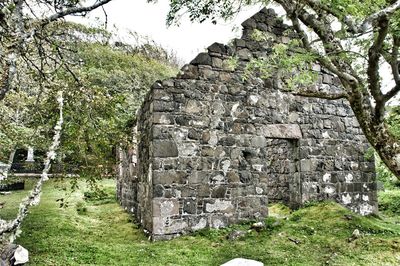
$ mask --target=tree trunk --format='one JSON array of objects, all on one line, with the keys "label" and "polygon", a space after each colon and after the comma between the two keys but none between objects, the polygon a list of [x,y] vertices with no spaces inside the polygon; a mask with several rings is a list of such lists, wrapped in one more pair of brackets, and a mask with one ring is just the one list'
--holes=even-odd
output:
[{"label": "tree trunk", "polygon": [[396,137],[391,134],[386,125],[384,121],[379,122],[377,119],[373,119],[373,116],[367,117],[362,109],[363,108],[361,102],[353,98],[349,98],[354,113],[357,119],[364,134],[371,145],[375,150],[385,164],[392,172],[396,177],[400,179],[400,141]]},{"label": "tree trunk", "polygon": [[375,134],[371,138],[370,142],[373,146],[380,157],[385,164],[393,173],[396,177],[400,179],[400,141],[393,136],[389,131],[386,126],[382,122],[382,124],[375,126],[373,130],[370,131]]},{"label": "tree trunk", "polygon": [[16,152],[16,148],[13,148],[9,156],[9,158],[6,169],[5,170],[2,174],[3,174],[3,178],[6,179],[8,178],[8,174],[11,169],[13,161],[14,161],[15,154]]},{"label": "tree trunk", "polygon": [[12,163],[13,163],[16,151],[16,148],[13,148],[11,152],[9,157],[8,164],[10,167],[11,168]]}]

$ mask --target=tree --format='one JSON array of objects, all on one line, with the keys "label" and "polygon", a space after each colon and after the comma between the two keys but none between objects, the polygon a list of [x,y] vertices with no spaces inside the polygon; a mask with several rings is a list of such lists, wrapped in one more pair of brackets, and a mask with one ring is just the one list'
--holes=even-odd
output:
[{"label": "tree", "polygon": [[[7,93],[14,90],[16,95],[10,97],[22,102],[18,97],[22,97],[25,101],[32,99],[32,93],[40,97],[45,86],[53,86],[52,74],[61,68],[70,69],[69,65],[65,58],[65,52],[69,48],[64,46],[59,35],[53,35],[49,28],[54,28],[54,24],[58,23],[66,17],[72,15],[84,16],[89,12],[110,2],[112,0],[90,0],[86,1],[74,0],[51,1],[47,0],[5,0],[0,2],[0,102],[4,99]],[[10,104],[10,98],[0,111],[3,115],[0,119],[1,134],[2,139],[0,155],[7,149],[12,159],[16,147],[27,140],[27,135],[32,135],[24,120],[28,111],[19,104],[17,108],[13,109],[16,105]],[[20,90],[25,90],[21,95]]]},{"label": "tree", "polygon": [[17,147],[22,147],[29,144],[31,139],[29,136],[33,135],[33,130],[27,126],[29,110],[28,108],[32,100],[32,98],[22,91],[18,93],[12,91],[0,104],[0,161],[3,161],[7,163],[8,167],[3,170],[3,172],[0,171],[0,180],[6,178],[11,167]]},{"label": "tree", "polygon": [[[307,54],[327,70],[334,74],[340,79],[342,86],[340,93],[331,94],[306,91],[299,91],[302,95],[330,99],[337,99],[344,98],[348,100],[366,137],[383,161],[396,176],[400,179],[400,139],[390,131],[385,117],[388,104],[399,94],[400,88],[399,54],[400,40],[400,1],[386,0],[280,0],[268,1],[247,1],[231,0],[213,1],[209,0],[191,1],[170,1],[170,12],[167,18],[167,23],[172,24],[183,14],[188,13],[191,20],[202,21],[209,19],[215,22],[218,17],[226,19],[232,17],[243,5],[272,2],[281,6],[285,11],[295,30],[300,37],[301,47],[294,50],[297,55]],[[385,65],[390,66],[393,86],[386,91],[382,85],[383,77],[379,74]]]},{"label": "tree", "polygon": [[[392,172],[384,165],[378,157],[376,163],[377,168],[376,168],[378,180],[382,182],[383,182],[384,186],[389,189],[394,188],[398,188],[400,185],[400,180],[394,176]],[[396,107],[392,107],[388,108],[388,113],[386,116],[387,123],[391,132],[398,138],[400,138],[400,106],[394,106]]]},{"label": "tree", "polygon": [[[69,15],[84,15],[93,10],[106,4],[112,0],[96,0],[87,6],[83,4],[87,1],[75,0],[57,0],[53,1],[45,0],[5,0],[0,2],[0,101],[4,98],[8,91],[19,88],[14,80],[18,73],[19,65],[24,65],[25,70],[36,71],[42,80],[48,79],[50,73],[44,69],[46,65],[55,65],[61,67],[68,68],[68,64],[65,64],[63,53],[65,49],[59,41],[58,36],[48,35],[46,28]],[[52,49],[46,49],[46,47],[52,47]]]},{"label": "tree", "polygon": [[[58,91],[63,91],[65,100],[64,111],[64,126],[62,134],[59,161],[70,165],[79,166],[79,174],[92,178],[111,171],[115,163],[115,155],[112,150],[117,144],[130,142],[131,134],[129,124],[135,117],[136,112],[144,96],[154,81],[175,75],[177,68],[168,52],[164,49],[146,40],[144,44],[136,46],[120,42],[111,43],[119,37],[103,29],[69,22],[59,22],[46,27],[47,35],[56,36],[66,49],[63,56],[68,68],[51,69],[52,64],[44,67],[50,79],[43,85],[37,72],[31,73],[21,68],[17,77],[19,85],[18,91],[10,91],[0,104],[0,136],[5,137],[0,140],[0,159],[6,160],[13,147],[21,148],[31,146],[38,150],[46,150],[53,133],[52,127],[58,119],[56,105],[54,99]],[[18,114],[18,122],[13,118]]]},{"label": "tree", "polygon": [[40,178],[36,184],[27,197],[23,199],[19,206],[18,212],[16,218],[12,220],[8,221],[0,219],[0,244],[4,244],[13,243],[19,234],[21,224],[28,212],[30,206],[37,205],[40,201],[40,197],[42,189],[43,182],[48,181],[48,173],[50,169],[51,165],[51,161],[54,160],[60,143],[61,132],[63,123],[63,110],[64,100],[63,95],[61,90],[58,94],[57,99],[59,112],[59,116],[56,124],[54,128],[54,135],[45,160],[43,170]]},{"label": "tree", "polygon": [[[129,122],[133,119],[144,95],[155,81],[176,74],[176,66],[169,63],[168,53],[163,49],[147,43],[142,47],[135,47],[119,42],[115,44],[110,43],[111,33],[103,29],[86,27],[79,24],[62,22],[46,27],[46,34],[56,36],[66,49],[63,56],[68,59],[68,68],[58,68],[52,70],[53,64],[46,65],[42,69],[52,71],[46,84],[42,84],[37,72],[19,71],[17,78],[20,86],[19,91],[10,91],[0,104],[0,136],[4,136],[0,141],[0,155],[4,148],[19,147],[29,145],[48,151],[45,160],[41,177],[27,198],[22,201],[16,218],[9,221],[0,220],[0,242],[12,241],[17,237],[19,228],[31,205],[39,203],[42,184],[46,180],[53,160],[57,158],[79,166],[79,174],[88,178],[89,184],[93,185],[98,175],[111,170],[115,163],[115,155],[112,148],[123,142],[128,142],[131,135]],[[46,45],[43,49],[52,49]]]},{"label": "tree", "polygon": [[71,68],[79,79],[80,85],[76,85],[73,78],[67,73],[63,73],[63,80],[69,84],[70,90],[65,93],[66,102],[65,109],[65,126],[61,147],[66,156],[68,162],[75,165],[80,165],[80,175],[89,174],[94,177],[100,170],[108,173],[115,164],[115,154],[112,149],[121,143],[127,144],[131,139],[132,135],[130,124],[135,117],[138,109],[150,87],[157,80],[167,78],[177,73],[177,67],[165,60],[167,55],[164,49],[148,44],[136,47],[118,42],[114,44],[100,42],[91,40],[82,40],[74,45],[77,52],[70,55],[70,59],[74,67]]}]

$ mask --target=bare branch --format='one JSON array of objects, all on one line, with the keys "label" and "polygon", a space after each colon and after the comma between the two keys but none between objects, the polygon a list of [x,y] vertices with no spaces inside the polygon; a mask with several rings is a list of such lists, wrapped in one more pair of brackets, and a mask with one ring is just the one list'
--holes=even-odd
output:
[{"label": "bare branch", "polygon": [[63,10],[52,15],[40,21],[39,25],[44,26],[49,23],[56,20],[63,18],[69,15],[82,13],[86,13],[91,11],[112,1],[113,0],[98,0],[93,5],[84,7],[74,7]]},{"label": "bare branch", "polygon": [[25,61],[28,66],[30,65],[31,66],[35,69],[36,69],[37,73],[39,73],[39,75],[43,78],[47,77],[46,76],[46,75],[43,70],[43,69],[42,65],[41,67],[37,66],[35,62],[28,57],[23,55],[20,57]]},{"label": "bare branch", "polygon": [[392,98],[397,95],[400,91],[400,86],[399,84],[394,87],[388,92],[384,95],[383,96],[384,101],[385,103],[389,101]]},{"label": "bare branch", "polygon": [[62,61],[62,64],[65,70],[67,70],[67,72],[71,74],[71,75],[75,81],[79,86],[83,86],[79,78],[78,77],[69,66],[69,65],[64,62],[64,58],[62,53],[59,47],[57,47],[57,52],[59,56]]},{"label": "bare branch", "polygon": [[101,7],[105,17],[104,28],[107,29],[108,25],[108,15],[103,5],[102,7]]},{"label": "bare branch", "polygon": [[38,19],[38,15],[37,17],[36,13],[27,0],[24,0],[25,4],[34,18],[37,19]]}]

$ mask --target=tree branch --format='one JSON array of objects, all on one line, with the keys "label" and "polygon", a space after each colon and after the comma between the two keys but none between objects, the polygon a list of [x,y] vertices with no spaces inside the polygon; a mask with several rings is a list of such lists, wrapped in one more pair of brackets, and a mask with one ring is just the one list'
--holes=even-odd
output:
[{"label": "tree branch", "polygon": [[320,1],[312,0],[302,0],[315,10],[321,10],[333,16],[348,27],[348,31],[351,33],[358,33],[357,23],[349,16],[343,16],[343,13],[339,12],[324,4]]},{"label": "tree branch", "polygon": [[390,91],[383,95],[383,98],[385,103],[389,101],[392,98],[397,95],[400,91],[400,84],[397,85],[390,90]]},{"label": "tree branch", "polygon": [[383,95],[381,91],[381,87],[379,71],[379,62],[384,42],[387,35],[388,34],[389,22],[387,18],[382,18],[378,23],[378,34],[368,52],[368,65],[367,69],[368,81],[369,86],[368,87],[369,91],[375,100],[376,103],[375,108],[375,118],[379,120],[383,120],[384,112],[384,106]]},{"label": "tree branch", "polygon": [[358,28],[358,32],[365,32],[370,26],[371,25],[375,23],[373,22],[378,22],[383,18],[385,17],[388,18],[392,15],[398,10],[400,9],[400,0],[397,0],[396,2],[389,6],[373,14],[366,18],[363,22]]},{"label": "tree branch", "polygon": [[[304,23],[308,27],[314,31],[319,37],[324,45],[325,53],[328,54],[335,53],[343,51],[340,41],[336,39],[332,30],[329,22],[318,19],[313,15],[309,13],[304,8],[293,10],[293,2],[288,0],[276,0],[285,10],[287,14],[292,14],[290,13],[296,12],[296,17]],[[325,56],[321,56],[317,59],[321,64],[323,66],[333,73],[337,75],[341,80],[346,82],[351,85],[356,87],[361,81],[349,64],[342,62],[342,60],[332,60]],[[296,31],[302,35],[305,35],[305,33],[301,28],[298,22],[295,22],[294,26]]]},{"label": "tree branch", "polygon": [[[292,20],[293,27],[295,30],[300,36],[303,45],[307,50],[319,55],[319,53],[313,48],[312,47],[308,37],[306,33],[301,27],[300,22],[295,9],[291,8],[288,4],[285,8],[287,12],[288,17]],[[344,79],[348,79],[350,77],[344,73],[343,73],[337,69],[333,63],[326,57],[322,56],[318,56],[317,61],[324,67],[331,72],[340,77]]]},{"label": "tree branch", "polygon": [[11,84],[12,80],[15,75],[16,71],[16,55],[13,53],[9,54],[8,54],[3,67],[3,71],[2,76],[0,82],[0,101],[4,99],[7,92],[11,90]]},{"label": "tree branch", "polygon": [[324,4],[317,0],[302,0],[315,10],[322,10],[335,17],[341,22],[345,24],[348,28],[350,33],[356,34],[359,33],[364,33],[376,22],[377,22],[384,17],[388,18],[392,15],[398,10],[400,9],[400,0],[397,1],[391,5],[379,11],[372,14],[366,18],[364,20],[361,24],[357,25],[354,19],[349,16],[343,16],[343,14]]},{"label": "tree branch", "polygon": [[63,18],[69,15],[81,13],[86,13],[91,11],[112,1],[113,0],[98,0],[97,2],[92,5],[84,7],[74,7],[66,9],[49,16],[49,17],[42,19],[39,23],[40,26],[44,26],[49,23],[58,19]]},{"label": "tree branch", "polygon": [[348,98],[348,94],[344,92],[340,92],[336,93],[330,92],[314,91],[308,90],[298,90],[300,91],[292,92],[293,95],[300,96],[308,97],[313,98],[320,98],[330,100],[346,99]]},{"label": "tree branch", "polygon": [[[323,44],[326,56],[320,56],[319,61],[322,65],[339,77],[345,91],[348,95],[347,98],[362,128],[370,143],[375,143],[376,135],[376,128],[380,125],[377,120],[374,119],[374,109],[370,100],[370,94],[366,88],[364,81],[353,68],[351,64],[352,62],[346,58],[334,56],[328,56],[331,54],[337,54],[344,51],[340,40],[336,37],[331,25],[326,16],[319,13],[308,5],[308,8],[297,9],[296,11],[300,21],[317,35]],[[289,7],[294,5],[293,0],[274,0],[278,3],[285,9],[286,13],[290,13],[291,11]],[[314,13],[319,14],[319,16],[315,16]],[[327,66],[332,66],[330,70]],[[317,96],[324,96],[322,95],[314,94]],[[335,70],[336,68],[336,72],[332,71],[331,69]],[[336,97],[343,97],[340,95]]]},{"label": "tree branch", "polygon": [[400,38],[399,36],[393,35],[393,45],[392,50],[390,63],[392,70],[393,77],[395,81],[396,85],[400,85],[400,81],[399,64],[398,58],[399,56]]},{"label": "tree branch", "polygon": [[65,69],[66,69],[68,73],[70,73],[73,78],[75,81],[79,86],[83,86],[79,78],[78,77],[68,65],[64,62],[64,58],[62,53],[59,47],[56,48],[57,52],[60,58],[62,63],[61,63],[64,68]]}]

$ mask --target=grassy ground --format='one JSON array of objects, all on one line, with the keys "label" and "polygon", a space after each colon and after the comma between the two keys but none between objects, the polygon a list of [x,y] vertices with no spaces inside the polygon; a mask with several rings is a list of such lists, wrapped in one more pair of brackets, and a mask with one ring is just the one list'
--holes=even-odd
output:
[{"label": "grassy ground", "polygon": [[[185,236],[171,241],[151,243],[131,221],[130,217],[120,208],[113,197],[114,181],[107,180],[102,183],[106,196],[101,200],[83,200],[83,194],[87,189],[82,184],[79,190],[70,196],[67,208],[59,208],[60,201],[55,201],[62,196],[63,192],[54,186],[58,182],[52,181],[45,185],[41,204],[33,208],[30,214],[24,222],[21,237],[16,241],[30,251],[30,265],[219,265],[235,257],[243,257],[261,261],[268,265],[400,265],[400,225],[395,224],[399,221],[393,218],[361,217],[354,214],[334,203],[323,203],[312,205],[292,213],[282,206],[277,205],[269,208],[276,214],[266,220],[267,227],[260,232],[250,231],[246,236],[234,241],[225,238],[234,230],[249,230],[249,225],[242,225],[220,230],[204,230],[190,236]],[[356,228],[362,233],[359,238],[353,239],[352,234]],[[2,209],[0,215],[9,217],[10,212]],[[1,196],[0,201],[4,201],[6,196]],[[17,200],[17,194],[10,196]]]},{"label": "grassy ground", "polygon": [[36,181],[35,179],[26,179],[25,182],[25,190],[23,190],[13,191],[12,194],[6,196],[4,195],[0,195],[0,203],[4,203],[4,207],[0,210],[0,218],[3,219],[7,220],[15,218],[18,212],[19,205],[22,199],[26,197],[28,193],[33,187]]}]

